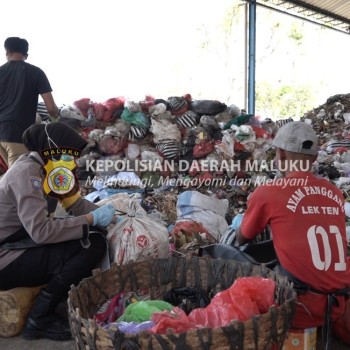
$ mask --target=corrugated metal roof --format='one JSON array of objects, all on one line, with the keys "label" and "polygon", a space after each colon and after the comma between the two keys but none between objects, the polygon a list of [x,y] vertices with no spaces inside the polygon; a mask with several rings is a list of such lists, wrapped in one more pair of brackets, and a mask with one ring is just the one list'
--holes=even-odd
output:
[{"label": "corrugated metal roof", "polygon": [[267,7],[299,17],[305,20],[313,22],[343,32],[350,34],[350,0],[257,0],[255,4],[262,6]]}]

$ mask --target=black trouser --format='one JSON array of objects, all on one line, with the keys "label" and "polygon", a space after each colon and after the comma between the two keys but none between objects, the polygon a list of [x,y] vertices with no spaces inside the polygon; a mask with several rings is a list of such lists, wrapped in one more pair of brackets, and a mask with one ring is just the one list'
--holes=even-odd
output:
[{"label": "black trouser", "polygon": [[90,276],[93,270],[103,257],[107,247],[105,239],[101,233],[92,233],[89,237],[91,244],[89,248],[83,248],[79,240],[68,241],[60,243],[36,247],[28,249],[19,257],[0,271],[0,289],[9,289],[17,287],[29,287],[47,284],[46,290],[50,293],[58,296],[62,298],[66,298],[71,285],[79,283],[82,279]]}]

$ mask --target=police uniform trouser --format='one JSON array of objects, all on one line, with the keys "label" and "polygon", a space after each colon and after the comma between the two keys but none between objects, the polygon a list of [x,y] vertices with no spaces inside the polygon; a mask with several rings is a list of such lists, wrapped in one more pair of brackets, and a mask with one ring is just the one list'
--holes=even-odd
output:
[{"label": "police uniform trouser", "polygon": [[91,244],[88,248],[84,248],[79,240],[75,240],[35,247],[28,249],[19,257],[0,271],[0,289],[9,289],[17,287],[29,287],[47,284],[46,291],[62,298],[66,298],[71,285],[79,283],[82,279],[90,276],[93,270],[100,261],[106,252],[107,246],[105,238],[101,233],[91,233],[89,239]]}]

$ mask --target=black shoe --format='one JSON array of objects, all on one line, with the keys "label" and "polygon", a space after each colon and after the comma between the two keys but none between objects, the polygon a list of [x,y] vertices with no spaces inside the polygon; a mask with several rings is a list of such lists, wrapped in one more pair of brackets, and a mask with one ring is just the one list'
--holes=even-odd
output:
[{"label": "black shoe", "polygon": [[39,318],[35,318],[28,316],[25,326],[22,332],[22,337],[27,340],[31,340],[43,338],[54,340],[64,341],[71,340],[72,338],[69,326],[67,322],[57,317],[57,315],[51,314],[52,315],[44,316]]}]

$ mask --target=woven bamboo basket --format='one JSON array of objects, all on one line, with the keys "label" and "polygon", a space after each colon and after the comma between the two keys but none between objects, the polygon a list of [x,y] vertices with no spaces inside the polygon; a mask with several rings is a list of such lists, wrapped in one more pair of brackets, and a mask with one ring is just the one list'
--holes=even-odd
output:
[{"label": "woven bamboo basket", "polygon": [[[119,266],[114,264],[106,271],[95,270],[92,277],[85,279],[77,286],[72,286],[68,296],[69,319],[73,337],[76,343],[77,349],[150,349],[154,350],[225,349],[282,349],[295,309],[295,303],[296,295],[290,283],[283,277],[264,266],[259,266],[228,260],[193,257],[172,258],[151,260]],[[219,328],[207,328],[189,331],[185,333],[151,334],[145,331],[137,334],[124,334],[117,329],[111,329],[107,330],[97,324],[92,318],[101,305],[112,296],[121,291],[132,291],[137,292],[146,287],[152,299],[160,299],[165,292],[174,287],[200,287],[215,293],[228,288],[238,277],[259,276],[272,279],[276,282],[275,295],[276,306],[272,306],[266,314],[256,316],[246,322],[234,321],[229,325]]]}]

